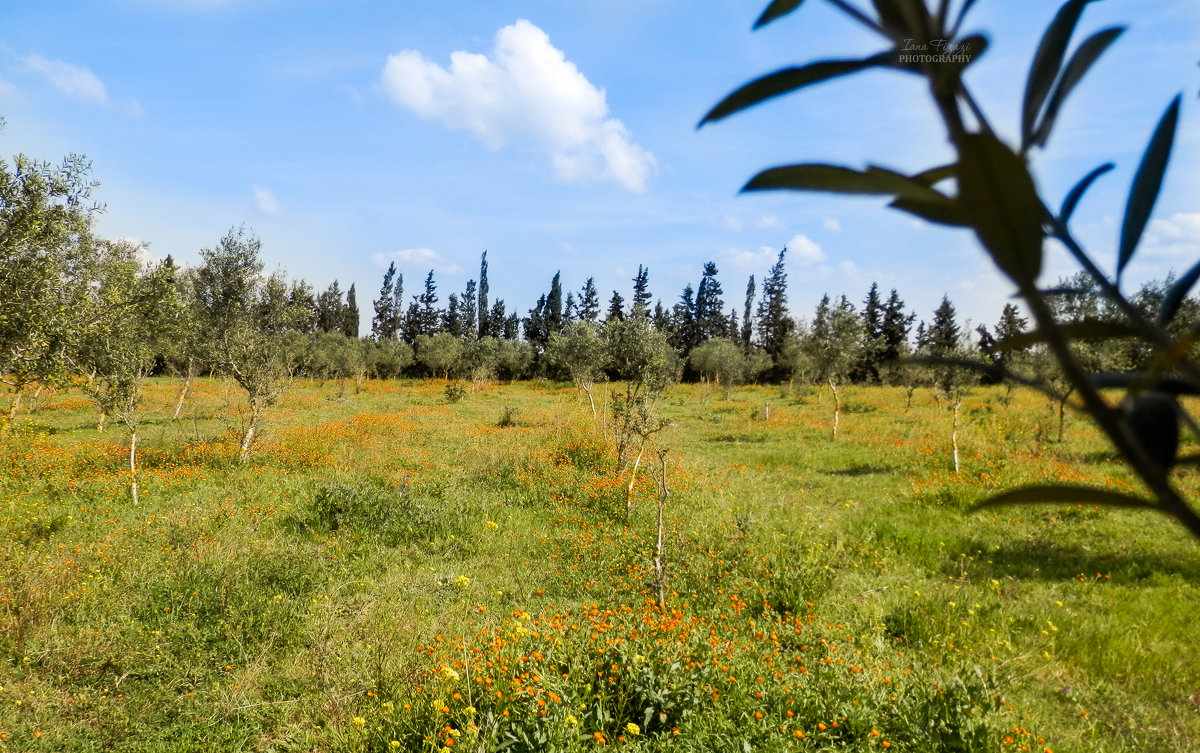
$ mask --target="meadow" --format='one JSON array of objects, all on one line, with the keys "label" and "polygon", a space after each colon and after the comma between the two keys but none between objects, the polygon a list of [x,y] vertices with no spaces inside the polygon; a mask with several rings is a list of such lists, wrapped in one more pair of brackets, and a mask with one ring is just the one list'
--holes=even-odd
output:
[{"label": "meadow", "polygon": [[[1168,520],[1149,514],[1069,504],[967,512],[987,492],[1034,481],[1089,482],[1133,490],[1133,481],[1083,418],[1069,416],[1063,443],[1056,442],[1057,417],[1042,397],[975,387],[963,403],[962,472],[951,470],[950,417],[927,392],[848,387],[837,438],[828,394],[768,387],[676,386],[659,401],[672,426],[653,438],[665,459],[664,575],[653,569],[662,463],[651,451],[641,466],[630,515],[625,515],[627,477],[614,475],[614,448],[575,389],[550,383],[476,384],[454,402],[440,380],[297,384],[271,411],[249,464],[235,462],[245,417],[237,390],[221,380],[200,380],[177,421],[170,418],[180,383],[157,378],[148,385],[139,444],[139,505],[130,500],[127,439],[117,424],[97,433],[95,408],[77,391],[44,392],[0,447],[0,751],[224,751],[565,750],[878,751],[1190,751],[1200,747],[1200,671],[1195,650],[1200,545]],[[1195,471],[1183,469],[1178,483],[1194,499],[1200,491]]]}]

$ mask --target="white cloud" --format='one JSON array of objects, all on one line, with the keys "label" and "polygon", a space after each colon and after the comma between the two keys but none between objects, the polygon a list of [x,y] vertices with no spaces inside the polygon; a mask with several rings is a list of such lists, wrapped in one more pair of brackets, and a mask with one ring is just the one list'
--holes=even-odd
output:
[{"label": "white cloud", "polygon": [[802,267],[806,267],[826,260],[826,256],[819,244],[802,234],[797,234],[785,244],[789,253],[785,258]]},{"label": "white cloud", "polygon": [[776,261],[779,250],[768,246],[762,246],[756,251],[734,248],[727,249],[722,255],[722,263],[721,268],[739,274],[764,274]]},{"label": "white cloud", "polygon": [[823,218],[822,227],[825,231],[835,232],[841,232],[842,228],[840,222],[837,218],[827,216]]},{"label": "white cloud", "polygon": [[742,219],[736,215],[728,214],[723,217],[722,224],[726,230],[737,232],[742,230],[744,225]]},{"label": "white cloud", "polygon": [[0,79],[0,99],[14,99],[18,97],[19,93],[17,87],[9,82],[2,79]]},{"label": "white cloud", "polygon": [[255,206],[258,211],[269,216],[276,217],[283,214],[283,208],[275,196],[267,189],[257,185],[251,185],[254,197]]},{"label": "white cloud", "polygon": [[764,229],[779,229],[784,226],[777,216],[773,214],[761,216],[757,222],[757,227]]},{"label": "white cloud", "polygon": [[130,99],[126,107],[126,111],[129,116],[138,121],[142,121],[144,119],[145,113],[143,106],[135,99]]},{"label": "white cloud", "polygon": [[562,52],[553,46],[545,32],[525,19],[497,31],[491,56],[463,51],[452,52],[448,69],[439,66],[412,49],[390,55],[380,77],[384,90],[395,103],[427,119],[439,121],[451,129],[467,131],[494,150],[511,144],[532,147],[549,158],[556,177],[562,181],[611,180],[634,192],[643,192],[655,165],[654,156],[633,142],[630,132],[619,120],[610,117],[604,91],[595,87]]},{"label": "white cloud", "polygon": [[1182,260],[1189,264],[1200,258],[1200,212],[1194,213],[1176,213],[1169,218],[1152,220],[1148,226],[1144,240],[1144,247],[1139,251],[1150,257]]},{"label": "white cloud", "polygon": [[426,248],[414,248],[385,253],[376,253],[371,258],[372,263],[382,269],[387,268],[390,263],[397,262],[399,266],[417,270],[427,270],[431,268],[434,272],[449,275],[459,275],[463,273],[463,268],[456,263],[445,259],[436,251]]},{"label": "white cloud", "polygon": [[26,68],[41,75],[59,92],[69,97],[85,103],[104,105],[108,103],[107,89],[102,81],[87,68],[58,60],[49,59],[37,54],[32,54],[22,58]]}]

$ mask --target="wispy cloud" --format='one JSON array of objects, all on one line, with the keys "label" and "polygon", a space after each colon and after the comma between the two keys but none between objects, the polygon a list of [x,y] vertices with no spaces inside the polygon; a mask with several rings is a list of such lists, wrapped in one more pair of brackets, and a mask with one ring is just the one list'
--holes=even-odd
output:
[{"label": "wispy cloud", "polygon": [[265,188],[258,185],[252,185],[251,188],[253,193],[255,206],[257,210],[263,214],[274,217],[284,214],[282,206],[272,192]]},{"label": "wispy cloud", "polygon": [[395,103],[427,119],[437,121],[454,130],[467,131],[493,150],[510,145],[529,146],[549,157],[556,178],[568,182],[611,180],[634,192],[643,192],[656,163],[652,154],[635,143],[629,130],[620,120],[610,117],[604,91],[595,87],[561,51],[553,46],[545,32],[525,19],[497,31],[491,56],[463,51],[452,52],[448,69],[426,59],[419,51],[405,50],[389,57],[380,77],[384,90]]},{"label": "wispy cloud", "polygon": [[46,58],[37,54],[30,54],[22,59],[27,70],[38,74],[45,78],[53,87],[66,96],[85,103],[101,105],[108,105],[108,95],[106,86],[95,74],[85,67],[58,60]]},{"label": "wispy cloud", "polygon": [[438,273],[449,275],[459,275],[463,273],[463,268],[455,262],[444,259],[437,251],[427,248],[415,248],[383,253],[376,253],[371,258],[372,263],[382,269],[387,268],[390,263],[396,262],[403,268],[422,271],[430,269]]}]

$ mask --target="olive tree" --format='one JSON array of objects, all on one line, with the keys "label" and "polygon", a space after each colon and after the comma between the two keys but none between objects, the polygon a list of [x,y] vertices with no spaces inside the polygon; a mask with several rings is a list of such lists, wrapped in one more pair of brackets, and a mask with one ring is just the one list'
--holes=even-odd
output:
[{"label": "olive tree", "polygon": [[0,433],[6,432],[19,408],[24,391],[33,383],[51,384],[63,381],[72,372],[72,362],[90,311],[86,304],[98,272],[96,250],[91,231],[92,218],[99,208],[90,201],[95,182],[91,181],[89,162],[77,155],[70,155],[58,166],[17,154],[11,164],[0,159],[0,380],[10,391],[9,405],[0,422]]},{"label": "olive tree", "polygon": [[551,333],[546,352],[546,360],[553,367],[568,375],[578,390],[586,394],[594,421],[598,417],[594,391],[597,380],[603,379],[609,355],[605,340],[600,336],[598,325],[587,321],[576,321],[567,325],[561,333]]}]

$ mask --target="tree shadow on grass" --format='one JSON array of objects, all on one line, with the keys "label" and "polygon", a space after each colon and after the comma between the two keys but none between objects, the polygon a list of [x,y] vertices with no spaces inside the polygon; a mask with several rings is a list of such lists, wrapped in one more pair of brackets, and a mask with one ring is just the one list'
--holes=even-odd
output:
[{"label": "tree shadow on grass", "polygon": [[[1200,582],[1200,553],[1135,551],[1089,548],[1077,543],[1041,540],[1012,542],[1001,545],[1000,549],[989,551],[991,543],[973,539],[965,541],[960,551],[970,552],[982,550],[987,554],[977,557],[968,568],[973,578],[996,578],[1007,577],[1046,581],[1105,578],[1128,582],[1136,582],[1167,577],[1177,577]],[[957,562],[948,566],[958,571]]]}]

